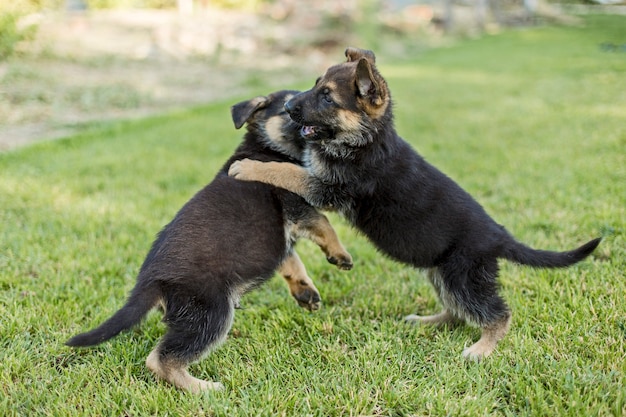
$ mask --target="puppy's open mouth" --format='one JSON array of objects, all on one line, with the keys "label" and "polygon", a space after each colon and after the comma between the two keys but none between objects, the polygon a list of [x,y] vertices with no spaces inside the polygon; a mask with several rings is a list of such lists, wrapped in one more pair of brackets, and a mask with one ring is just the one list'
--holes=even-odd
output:
[{"label": "puppy's open mouth", "polygon": [[329,139],[334,136],[332,128],[319,126],[303,125],[300,130],[300,134],[303,139],[311,141],[319,141]]},{"label": "puppy's open mouth", "polygon": [[303,138],[308,139],[314,139],[316,135],[316,127],[314,126],[306,126],[306,125],[301,127],[300,133]]}]

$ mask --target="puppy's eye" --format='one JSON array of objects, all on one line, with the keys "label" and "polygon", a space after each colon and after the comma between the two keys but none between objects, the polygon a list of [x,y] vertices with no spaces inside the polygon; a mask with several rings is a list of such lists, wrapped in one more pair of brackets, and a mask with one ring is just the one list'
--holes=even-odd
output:
[{"label": "puppy's eye", "polygon": [[331,91],[327,88],[323,90],[322,99],[327,103],[333,103],[333,100],[331,96],[330,92]]}]

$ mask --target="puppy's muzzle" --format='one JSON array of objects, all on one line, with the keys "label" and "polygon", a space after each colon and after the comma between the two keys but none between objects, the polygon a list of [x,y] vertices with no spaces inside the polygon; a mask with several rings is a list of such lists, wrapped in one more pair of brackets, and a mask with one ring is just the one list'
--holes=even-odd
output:
[{"label": "puppy's muzzle", "polygon": [[293,98],[289,100],[284,104],[284,108],[286,111],[294,121],[298,121],[301,120],[302,116],[302,108],[300,104],[296,103],[294,99],[297,97],[293,97]]}]

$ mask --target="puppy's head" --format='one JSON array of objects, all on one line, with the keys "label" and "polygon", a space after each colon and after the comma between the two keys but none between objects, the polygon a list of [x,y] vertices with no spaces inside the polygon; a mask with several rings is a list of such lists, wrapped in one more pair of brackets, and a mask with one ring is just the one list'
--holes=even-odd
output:
[{"label": "puppy's head", "polygon": [[268,95],[256,97],[236,104],[231,107],[231,115],[235,126],[238,130],[245,124],[249,135],[253,136],[256,140],[274,150],[291,157],[300,160],[304,147],[304,141],[300,135],[301,125],[290,118],[284,107],[286,102],[299,93],[299,91],[289,90],[282,90]]},{"label": "puppy's head", "polygon": [[286,103],[285,108],[294,120],[303,125],[301,133],[306,140],[322,140],[329,139],[343,141],[346,145],[361,146],[371,141],[371,132],[376,130],[376,124],[390,119],[391,99],[387,84],[375,66],[375,54],[371,51],[348,47],[346,51],[347,62],[330,67],[316,82],[313,88],[294,97]]}]

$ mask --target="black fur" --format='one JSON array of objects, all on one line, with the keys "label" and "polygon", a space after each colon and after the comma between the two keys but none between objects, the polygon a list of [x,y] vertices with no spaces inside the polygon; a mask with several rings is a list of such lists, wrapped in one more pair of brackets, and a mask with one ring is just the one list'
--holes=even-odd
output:
[{"label": "black fur", "polygon": [[[440,266],[452,257],[459,256],[474,259],[489,257],[503,258],[522,264],[538,267],[566,267],[583,259],[595,249],[601,239],[593,240],[574,251],[560,252],[536,250],[519,243],[487,214],[478,202],[452,180],[427,162],[396,134],[391,125],[380,133],[367,147],[351,150],[354,154],[348,159],[337,159],[324,155],[324,145],[320,142],[311,143],[309,152],[322,161],[319,171],[312,172],[316,179],[310,180],[311,193],[306,197],[310,203],[318,207],[333,207],[342,213],[380,249],[395,259],[422,268]],[[384,161],[384,163],[371,163],[367,161]]]},{"label": "black fur", "polygon": [[[223,305],[225,300],[230,300],[237,288],[253,287],[270,278],[288,252],[290,242],[285,241],[282,207],[282,191],[256,183],[245,184],[226,177],[222,171],[213,182],[198,193],[179,211],[174,219],[159,233],[138,274],[137,282],[125,306],[99,327],[89,332],[75,336],[66,343],[71,346],[86,346],[98,344],[137,324],[162,299],[165,306],[164,321],[169,324],[188,320],[189,332],[200,335],[211,322],[207,318],[207,311],[197,311],[189,305],[197,299],[197,308],[210,310],[212,305]],[[224,320],[217,317],[211,323],[218,323]],[[221,310],[217,316],[225,316]]]}]

